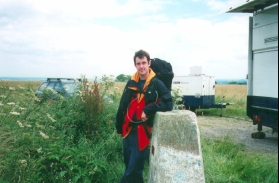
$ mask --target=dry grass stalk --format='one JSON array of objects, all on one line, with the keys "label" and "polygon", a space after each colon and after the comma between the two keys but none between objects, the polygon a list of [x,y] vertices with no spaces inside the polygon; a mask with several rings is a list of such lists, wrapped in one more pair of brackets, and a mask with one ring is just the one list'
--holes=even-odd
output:
[{"label": "dry grass stalk", "polygon": [[92,83],[89,83],[88,78],[87,80],[84,76],[83,81],[83,88],[84,96],[81,96],[85,99],[81,102],[84,102],[85,104],[85,111],[84,109],[86,119],[86,123],[85,125],[87,136],[89,139],[91,137],[93,130],[94,132],[96,128],[99,124],[98,115],[103,109],[104,108],[104,104],[101,97],[99,89],[99,84],[96,80]]},{"label": "dry grass stalk", "polygon": [[18,86],[25,87],[32,86],[30,87],[35,88],[39,87],[42,82],[38,81],[0,81],[0,86],[4,86],[13,87],[17,88]]},{"label": "dry grass stalk", "polygon": [[223,96],[237,98],[242,98],[240,99],[246,98],[247,90],[247,86],[245,85],[216,85],[216,93],[214,93],[218,96]]}]

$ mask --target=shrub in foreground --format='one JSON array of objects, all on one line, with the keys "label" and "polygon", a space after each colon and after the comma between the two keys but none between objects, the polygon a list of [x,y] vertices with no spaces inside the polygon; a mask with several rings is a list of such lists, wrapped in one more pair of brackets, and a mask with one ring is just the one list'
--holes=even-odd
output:
[{"label": "shrub in foreground", "polygon": [[[117,100],[109,104],[103,97],[107,95],[105,90],[113,85],[107,76],[101,84],[96,82],[91,84],[84,78],[83,86],[80,87],[80,94],[74,97],[66,99],[61,97],[56,100],[45,100],[41,101],[33,97],[28,98],[21,95],[23,91],[16,89],[12,92],[16,92],[23,97],[25,102],[17,102],[16,98],[12,98],[8,89],[0,91],[3,96],[5,96],[5,100],[1,100],[0,117],[1,141],[0,155],[1,153],[0,168],[0,182],[89,182],[117,182],[120,176],[118,172],[123,170],[122,164],[121,147],[121,140],[115,132],[113,123],[115,111],[117,107]],[[13,104],[7,104],[10,100],[14,100]],[[19,113],[19,108],[26,108]],[[117,95],[113,97],[117,99]],[[14,112],[12,115],[10,111]]]}]

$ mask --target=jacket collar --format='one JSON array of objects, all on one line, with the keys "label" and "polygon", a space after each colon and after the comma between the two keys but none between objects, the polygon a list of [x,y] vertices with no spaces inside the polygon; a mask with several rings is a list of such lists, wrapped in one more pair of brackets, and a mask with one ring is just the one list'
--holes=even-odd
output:
[{"label": "jacket collar", "polygon": [[[148,78],[147,78],[143,88],[144,91],[145,89],[149,84],[152,78],[154,78],[156,75],[154,71],[150,68],[149,69],[149,73]],[[138,73],[137,71],[132,77],[131,80],[135,81],[137,84],[140,78],[139,74]]]}]

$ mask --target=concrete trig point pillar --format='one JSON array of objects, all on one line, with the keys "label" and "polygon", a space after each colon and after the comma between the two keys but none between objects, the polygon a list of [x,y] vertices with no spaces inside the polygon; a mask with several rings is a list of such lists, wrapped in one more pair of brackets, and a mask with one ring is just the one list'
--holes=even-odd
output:
[{"label": "concrete trig point pillar", "polygon": [[177,111],[165,112],[157,112],[155,116],[152,136],[149,168],[148,183],[203,183],[205,182],[203,161],[202,156],[200,140],[200,136],[195,113],[187,110],[175,110]]}]

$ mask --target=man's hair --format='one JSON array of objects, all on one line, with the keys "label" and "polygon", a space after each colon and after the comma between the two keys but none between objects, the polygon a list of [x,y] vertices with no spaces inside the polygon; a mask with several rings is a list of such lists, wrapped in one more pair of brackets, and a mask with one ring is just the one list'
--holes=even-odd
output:
[{"label": "man's hair", "polygon": [[138,50],[140,51],[135,52],[134,59],[134,64],[136,64],[136,59],[137,57],[141,59],[144,57],[146,57],[149,64],[150,60],[150,56],[148,52],[147,54],[147,52],[143,50]]}]

